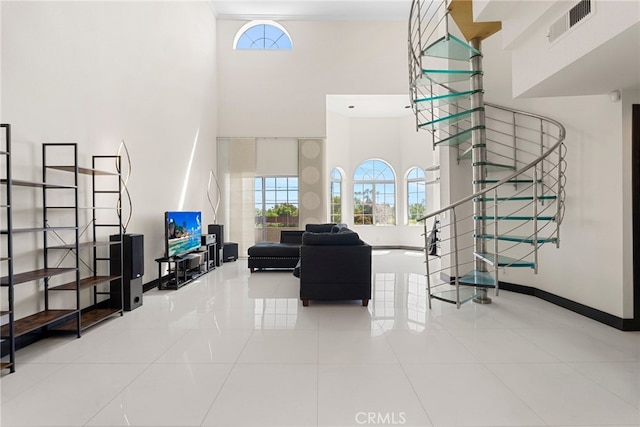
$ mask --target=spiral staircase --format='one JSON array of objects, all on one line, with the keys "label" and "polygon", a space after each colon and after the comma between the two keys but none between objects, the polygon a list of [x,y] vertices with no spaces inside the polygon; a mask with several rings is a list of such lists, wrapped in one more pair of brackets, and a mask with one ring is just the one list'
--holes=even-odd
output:
[{"label": "spiral staircase", "polygon": [[[461,164],[466,161],[472,170],[471,195],[423,216],[426,262],[426,275],[430,308],[434,299],[454,304],[459,308],[464,302],[490,303],[489,290],[499,293],[499,272],[507,268],[525,268],[537,273],[539,266],[539,254],[543,246],[560,245],[560,227],[564,213],[565,185],[565,128],[553,119],[484,102],[481,42],[502,28],[499,22],[473,23],[470,0],[412,0],[409,25],[409,68],[411,96],[418,129],[429,131],[434,148],[449,149]],[[463,36],[457,37],[449,31],[452,19]]]}]

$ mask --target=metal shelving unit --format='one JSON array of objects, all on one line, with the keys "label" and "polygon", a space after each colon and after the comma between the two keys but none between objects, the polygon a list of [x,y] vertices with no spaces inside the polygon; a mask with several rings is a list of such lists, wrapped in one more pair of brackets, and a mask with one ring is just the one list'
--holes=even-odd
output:
[{"label": "metal shelving unit", "polygon": [[[15,348],[14,307],[14,300],[13,287],[14,283],[13,264],[13,248],[12,233],[7,233],[0,255],[0,262],[6,266],[6,270],[8,274],[6,282],[7,292],[7,309],[0,312],[0,316],[3,320],[2,328],[7,330],[2,334],[3,338],[8,344],[8,360],[4,360],[0,362],[0,369],[10,369],[11,373],[15,372]],[[3,182],[5,190],[5,196],[2,201],[2,208],[5,212],[5,218],[7,230],[11,230],[12,226],[11,191],[12,182],[11,173],[11,128],[10,124],[0,124],[3,133],[0,137],[4,141],[4,145],[0,152],[4,162],[5,168]]]},{"label": "metal shelving unit", "polygon": [[[91,294],[89,305],[81,309],[79,330],[84,330],[101,322],[116,314],[124,315],[123,291],[122,266],[120,262],[120,274],[111,274],[111,245],[117,245],[120,253],[119,259],[122,259],[122,242],[121,201],[120,156],[92,156],[92,168],[75,167],[70,165],[62,165],[48,166],[51,170],[76,173],[80,175],[91,176],[91,183],[92,195],[91,203],[87,208],[92,212],[90,223],[92,233],[91,240],[80,243],[76,246],[72,245],[59,245],[48,249],[74,251],[78,254],[80,250],[89,249],[91,253],[90,275],[80,278],[78,282],[78,293],[88,290]],[[74,281],[51,288],[52,291],[72,291],[76,290]],[[116,195],[111,206],[101,206],[97,204],[105,194]],[[54,329],[68,331],[74,328],[73,322],[66,322],[59,325]],[[100,216],[98,212],[113,212],[108,220]],[[104,188],[105,183],[99,182],[101,178],[106,178],[109,182],[110,187]],[[115,234],[121,238],[112,241],[109,236]],[[104,165],[105,161],[111,163],[111,170]],[[117,292],[112,295],[113,289],[121,289]],[[105,234],[105,230],[112,230],[110,234]],[[61,209],[57,206],[52,208]]]},{"label": "metal shelving unit", "polygon": [[[53,233],[71,235],[71,245],[77,246],[78,235],[77,194],[77,178],[70,184],[48,181],[46,174],[47,159],[45,155],[48,144],[43,144],[43,181],[39,182],[12,179],[11,162],[11,129],[9,124],[1,124],[4,131],[5,148],[2,154],[5,158],[5,176],[1,181],[5,189],[4,205],[6,216],[1,233],[4,238],[2,261],[7,263],[7,275],[0,278],[0,285],[7,290],[7,310],[2,314],[8,316],[8,321],[1,326],[0,335],[7,348],[4,352],[9,361],[2,363],[2,367],[15,371],[15,360],[16,340],[25,335],[36,331],[47,332],[57,323],[67,320],[74,321],[77,327],[73,330],[80,337],[79,320],[79,300],[76,296],[75,307],[67,308],[53,308],[50,304],[49,292],[52,278],[65,275],[76,277],[74,283],[76,290],[79,276],[78,259],[73,259],[65,265],[50,265],[48,250],[49,236]],[[15,204],[13,190],[21,187],[41,189],[44,207],[50,191],[71,193],[75,203],[66,206],[74,220],[67,224],[68,219],[54,218],[55,225],[51,224],[46,207],[42,209],[42,227],[15,228],[13,220],[13,208]],[[23,233],[42,234],[44,245],[43,267],[28,271],[15,272],[14,257],[13,236]],[[45,284],[41,294],[44,308],[38,312],[16,319],[15,310],[15,289],[17,285],[41,281]],[[78,159],[74,154],[74,162]],[[62,225],[57,224],[60,219]]]}]

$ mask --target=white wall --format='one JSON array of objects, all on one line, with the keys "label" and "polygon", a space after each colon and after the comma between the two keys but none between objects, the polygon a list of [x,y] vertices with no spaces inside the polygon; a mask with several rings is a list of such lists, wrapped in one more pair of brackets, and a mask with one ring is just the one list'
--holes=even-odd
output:
[{"label": "white wall", "polygon": [[[351,94],[396,95],[408,93],[406,38],[406,22],[343,22],[281,21],[293,39],[294,47],[291,51],[236,51],[232,49],[233,37],[245,22],[235,21],[218,21],[218,47],[219,93],[218,132],[220,137],[300,137],[327,136],[327,177],[334,166],[340,166],[350,176],[360,162],[369,158],[381,158],[390,162],[402,181],[408,166],[431,166],[431,149],[425,135],[415,134],[415,119],[380,119],[369,122],[362,119],[354,119],[355,124],[342,125],[340,116],[326,112],[326,96],[333,94]],[[420,232],[414,227],[358,227],[364,239],[373,244],[399,244],[417,246],[421,243]],[[352,207],[348,205],[345,209],[345,219]],[[405,194],[404,186],[400,184],[401,196]],[[403,219],[405,211],[398,211]],[[325,196],[328,197],[328,183]]]},{"label": "white wall", "polygon": [[220,20],[218,26],[219,116],[219,137],[322,137],[326,135],[326,94],[397,94],[408,93],[406,40],[407,34],[406,24],[401,22],[349,22],[281,21],[293,39],[294,47],[291,51],[249,51],[232,49],[233,40],[237,32],[246,22]]},{"label": "white wall", "polygon": [[[636,88],[638,89],[622,91],[621,97],[622,111],[622,157],[621,161],[622,179],[622,216],[623,238],[622,242],[623,284],[623,293],[624,305],[623,309],[625,318],[632,318],[634,314],[633,298],[634,294],[633,277],[634,272],[633,257],[633,207],[632,205],[634,197],[632,190],[633,167],[632,160],[632,112],[633,104],[640,104],[640,88]],[[636,126],[640,125],[636,122]]]},{"label": "white wall", "polygon": [[[433,165],[434,157],[428,132],[415,132],[415,118],[411,116],[400,118],[351,118],[330,112],[327,116],[327,177],[336,166],[345,172],[343,187],[343,221],[351,226],[367,242],[375,246],[398,245],[419,247],[423,246],[422,227],[406,225],[406,186],[405,177],[408,170],[413,167],[425,168]],[[394,171],[396,178],[396,226],[353,226],[353,175],[357,167],[364,161],[369,159],[380,159],[386,161]],[[434,195],[428,193],[428,211],[434,208]],[[427,190],[434,193],[433,186],[429,186]]]},{"label": "white wall", "polygon": [[630,213],[623,213],[623,201],[630,196],[630,189],[625,185],[623,171],[630,171],[630,156],[624,154],[630,151],[629,121],[623,121],[623,104],[640,101],[637,91],[625,92],[623,102],[611,103],[607,94],[586,96],[513,100],[511,92],[510,55],[502,50],[500,32],[483,42],[486,101],[510,106],[556,119],[566,127],[567,162],[566,213],[560,232],[561,241],[560,250],[549,244],[541,250],[539,275],[527,271],[510,268],[501,280],[535,287],[620,317],[632,317],[629,307],[623,300],[629,297],[629,279],[622,279],[629,276],[630,264],[622,262],[629,242],[623,237],[630,233],[629,221],[623,221]]},{"label": "white wall", "polygon": [[[133,172],[128,186],[133,200],[133,215],[128,232],[145,234],[145,283],[154,280],[158,272],[154,259],[164,254],[164,237],[163,212],[169,210],[202,210],[205,225],[212,214],[206,202],[206,188],[209,170],[215,166],[216,108],[216,19],[206,2],[2,2],[2,122],[13,124],[15,178],[38,180],[41,176],[41,142],[78,142],[80,166],[91,166],[91,155],[115,154],[123,138],[129,147]],[[40,300],[32,297],[41,286],[21,285],[18,290],[18,316],[35,311]],[[18,271],[34,263],[42,264],[39,243],[30,237],[22,248],[27,256],[16,266]],[[14,192],[14,205],[41,205],[41,195],[31,189]],[[83,201],[89,200],[90,178],[80,182]],[[90,216],[83,210],[82,220]]]},{"label": "white wall", "polygon": [[[576,96],[603,93],[616,89],[630,89],[640,84],[640,3],[636,1],[618,0],[592,1],[590,14],[553,40],[549,39],[550,29],[556,22],[568,22],[567,12],[579,2],[558,0],[523,0],[516,2],[507,2],[496,0],[475,0],[473,4],[474,18],[480,21],[501,21],[503,46],[513,52],[513,88],[515,96]],[[611,68],[610,63],[618,63],[618,67]]]},{"label": "white wall", "polygon": [[[550,26],[578,2],[571,3],[560,1],[556,3],[565,10],[554,8],[531,26],[525,34],[519,35],[520,42],[511,47],[513,55],[513,75],[518,77],[513,79],[513,91],[516,96],[529,93],[542,93],[547,96],[566,95],[595,94],[589,87],[613,83],[617,80],[618,88],[630,81],[638,82],[638,57],[639,41],[640,3],[633,1],[595,1],[592,15],[577,24],[551,44],[547,37]],[[602,65],[603,61],[609,60],[614,57],[620,58],[629,57],[636,58],[635,64],[629,63],[622,69],[613,69]],[[589,60],[589,53],[603,46],[605,51]],[[580,63],[588,66],[581,70],[579,79],[574,65]],[[622,43],[607,43],[619,35],[625,39]],[[508,19],[504,24],[505,28],[513,28]],[[570,66],[571,74],[561,71]],[[598,82],[589,82],[589,77],[598,79]],[[629,76],[629,71],[635,75]]]}]

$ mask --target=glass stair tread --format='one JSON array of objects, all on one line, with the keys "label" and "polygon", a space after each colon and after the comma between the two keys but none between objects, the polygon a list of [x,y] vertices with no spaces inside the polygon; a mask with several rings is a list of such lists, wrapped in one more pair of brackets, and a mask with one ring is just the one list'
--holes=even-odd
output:
[{"label": "glass stair tread", "polygon": [[465,42],[450,34],[446,34],[423,50],[422,55],[424,56],[466,61],[467,61],[476,56],[482,56],[481,52],[471,46]]},{"label": "glass stair tread", "polygon": [[[535,218],[532,216],[525,216],[508,215],[504,216],[498,216],[497,219],[500,220],[505,220],[526,221],[531,221]],[[495,216],[491,215],[486,216],[482,215],[480,216],[474,216],[474,220],[491,220],[491,221],[495,220]],[[539,221],[554,221],[556,216],[538,216],[537,219]]]},{"label": "glass stair tread", "polygon": [[450,289],[442,291],[433,292],[431,296],[432,299],[436,299],[441,301],[453,304],[457,304],[459,299],[460,304],[464,304],[479,295],[479,294],[474,287],[459,287],[459,293],[454,289]]},{"label": "glass stair tread", "polygon": [[473,130],[480,129],[484,126],[476,126],[471,128],[467,129],[436,142],[435,145],[453,146],[457,146],[463,143],[468,141],[472,138],[472,134]]},{"label": "glass stair tread", "polygon": [[[519,259],[517,259],[501,255],[497,255],[497,260],[498,262],[497,267],[526,267],[535,268],[535,262]],[[496,258],[495,254],[489,253],[474,253],[475,257],[482,260],[495,267],[496,265],[495,258]]]},{"label": "glass stair tread", "polygon": [[[523,236],[503,235],[499,235],[496,240],[533,244],[534,242],[539,243],[556,243],[558,238],[552,237],[539,237],[535,240],[533,236]],[[481,234],[475,236],[478,238],[492,240],[496,237],[492,234]]]},{"label": "glass stair tread", "polygon": [[458,281],[460,285],[467,285],[479,287],[491,288],[495,288],[495,279],[491,274],[487,272],[482,272],[477,270],[473,270],[468,273],[462,276]]},{"label": "glass stair tread", "polygon": [[442,107],[449,104],[454,103],[462,99],[468,99],[472,94],[483,91],[479,90],[469,90],[471,91],[457,92],[424,98],[421,98],[414,100],[414,104],[419,111],[422,111]]},{"label": "glass stair tread", "polygon": [[[512,197],[498,197],[496,201],[533,201],[535,197],[531,196],[516,196]],[[540,200],[556,200],[558,196],[552,195],[546,196],[538,196],[537,199]],[[495,199],[492,197],[488,197],[486,198],[475,198],[474,201],[483,202],[481,201],[489,202],[493,202]]]},{"label": "glass stair tread", "polygon": [[492,171],[512,170],[516,170],[515,166],[491,162],[477,162],[472,164],[472,166],[486,166],[486,169]]},{"label": "glass stair tread", "polygon": [[439,126],[452,124],[458,122],[467,118],[475,112],[479,111],[483,111],[482,107],[472,109],[453,114],[435,119],[431,121],[424,123],[418,124],[418,127],[423,128],[429,126],[433,129],[439,128]]},{"label": "glass stair tread", "polygon": [[468,70],[439,70],[423,69],[421,75],[414,80],[414,86],[422,86],[429,85],[433,83],[439,84],[442,83],[450,83],[464,81],[477,74],[482,74],[478,71]]}]

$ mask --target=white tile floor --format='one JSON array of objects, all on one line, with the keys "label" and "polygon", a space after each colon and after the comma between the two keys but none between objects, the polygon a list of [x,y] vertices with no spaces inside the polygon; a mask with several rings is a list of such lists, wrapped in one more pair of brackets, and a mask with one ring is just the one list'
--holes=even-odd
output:
[{"label": "white tile floor", "polygon": [[17,372],[1,377],[1,426],[360,426],[365,425],[446,426],[640,426],[640,334],[619,331],[532,297],[504,292],[490,305],[467,304],[460,309],[435,301],[433,309],[428,311],[421,258],[399,250],[374,254],[374,298],[367,309],[358,302],[314,303],[304,308],[298,299],[298,282],[289,272],[258,272],[250,275],[245,259],[224,265],[178,291],[151,291],[144,294],[144,306],[87,331],[80,340],[66,336],[41,341],[17,352]]}]

